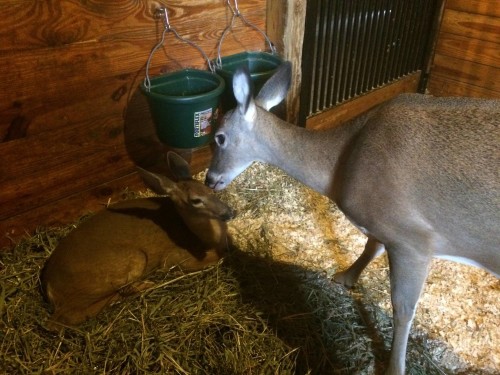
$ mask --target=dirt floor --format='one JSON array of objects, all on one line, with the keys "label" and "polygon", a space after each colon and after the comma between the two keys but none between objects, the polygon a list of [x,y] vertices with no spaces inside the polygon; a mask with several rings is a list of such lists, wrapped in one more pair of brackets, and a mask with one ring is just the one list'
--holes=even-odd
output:
[{"label": "dirt floor", "polygon": [[[256,163],[229,186],[222,196],[239,212],[237,218],[230,223],[231,231],[238,247],[268,253],[264,256],[302,266],[325,274],[330,277],[336,272],[349,266],[362,252],[366,239],[343,215],[332,202],[300,184],[277,169]],[[473,373],[495,374],[500,373],[500,281],[485,271],[448,261],[435,259],[433,263],[416,315],[411,338],[429,348],[433,360],[449,373]],[[387,260],[385,255],[370,264],[362,275],[358,286],[347,292],[358,301],[361,309],[379,309],[387,314],[383,319],[391,316]],[[381,322],[376,320],[367,324],[374,324],[376,330]]]}]

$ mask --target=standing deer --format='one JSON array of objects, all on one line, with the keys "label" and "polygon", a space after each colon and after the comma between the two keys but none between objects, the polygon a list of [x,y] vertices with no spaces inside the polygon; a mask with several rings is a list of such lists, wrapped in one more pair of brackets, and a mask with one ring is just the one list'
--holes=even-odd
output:
[{"label": "standing deer", "polygon": [[238,106],[225,115],[215,136],[216,148],[205,183],[216,190],[222,189],[256,160],[278,167],[299,181],[333,200],[351,222],[368,237],[364,252],[350,268],[335,275],[334,280],[349,287],[356,282],[363,269],[377,256],[386,251],[389,259],[394,332],[387,374],[400,375],[405,374],[405,360],[408,337],[417,304],[433,257],[449,259],[481,267],[499,277],[500,271],[499,162],[499,139],[500,101],[466,98],[438,98],[417,94],[402,95],[340,127],[325,131],[312,131],[291,125],[267,111],[282,101],[286,95],[291,81],[291,66],[289,62],[283,64],[253,100],[249,75],[245,68],[235,72],[232,85]]},{"label": "standing deer", "polygon": [[196,271],[218,262],[228,244],[226,221],[233,216],[231,209],[218,199],[208,187],[192,179],[188,164],[177,154],[171,152],[167,155],[170,169],[179,182],[174,182],[167,178],[141,169],[141,173],[150,187],[160,194],[166,194],[168,197],[142,198],[129,200],[115,204],[100,212],[81,224],[60,242],[47,261],[41,275],[42,288],[54,311],[46,328],[57,330],[66,325],[72,326],[98,314],[103,308],[125,296],[137,293],[153,285],[146,278],[151,272],[160,267],[168,268],[176,266],[185,271]]}]

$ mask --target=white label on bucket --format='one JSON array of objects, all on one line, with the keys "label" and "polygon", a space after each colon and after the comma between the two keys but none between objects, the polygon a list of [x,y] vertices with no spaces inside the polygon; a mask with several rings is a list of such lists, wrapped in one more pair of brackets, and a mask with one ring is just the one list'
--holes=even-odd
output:
[{"label": "white label on bucket", "polygon": [[194,113],[194,137],[201,137],[210,134],[211,132],[212,109],[210,108],[196,113]]}]

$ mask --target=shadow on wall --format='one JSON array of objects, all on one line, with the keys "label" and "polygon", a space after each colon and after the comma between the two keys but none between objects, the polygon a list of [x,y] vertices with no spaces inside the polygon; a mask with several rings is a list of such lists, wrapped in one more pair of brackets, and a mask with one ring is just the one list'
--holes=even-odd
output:
[{"label": "shadow on wall", "polygon": [[150,113],[147,100],[141,91],[138,86],[129,98],[129,102],[124,115],[124,136],[126,149],[131,160],[137,165],[150,171],[172,177],[167,162],[166,155],[168,151],[174,151],[183,157],[188,163],[192,163],[193,149],[175,149],[161,143],[157,135],[155,126]]}]

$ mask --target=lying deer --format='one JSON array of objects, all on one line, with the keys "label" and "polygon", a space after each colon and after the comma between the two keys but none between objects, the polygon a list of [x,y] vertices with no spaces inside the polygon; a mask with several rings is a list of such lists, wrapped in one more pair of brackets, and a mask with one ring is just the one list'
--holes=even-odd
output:
[{"label": "lying deer", "polygon": [[416,94],[402,95],[343,126],[326,131],[313,131],[290,125],[267,111],[283,100],[291,82],[291,68],[289,63],[284,63],[253,100],[248,72],[244,69],[235,72],[232,85],[238,106],[225,115],[215,137],[216,149],[205,183],[216,190],[223,189],[255,160],[277,166],[299,181],[333,200],[344,213],[368,238],[364,252],[351,267],[335,276],[336,281],[350,287],[356,282],[363,269],[377,256],[386,251],[389,258],[394,332],[387,374],[404,374],[407,342],[416,306],[433,257],[449,259],[481,267],[500,277],[500,257],[498,249],[500,243],[499,146],[500,101],[465,98],[438,98]]},{"label": "lying deer", "polygon": [[156,192],[169,196],[128,200],[111,206],[85,221],[62,240],[47,260],[41,276],[43,290],[54,311],[47,325],[48,329],[58,329],[64,326],[74,326],[99,313],[103,308],[125,296],[137,293],[151,286],[151,282],[144,279],[153,271],[161,267],[168,268],[176,266],[185,271],[196,271],[218,262],[227,244],[227,227],[225,221],[232,217],[232,210],[219,200],[208,187],[192,179],[188,164],[174,152],[167,155],[170,169],[177,179],[176,183],[165,177],[142,170],[142,175]]}]

